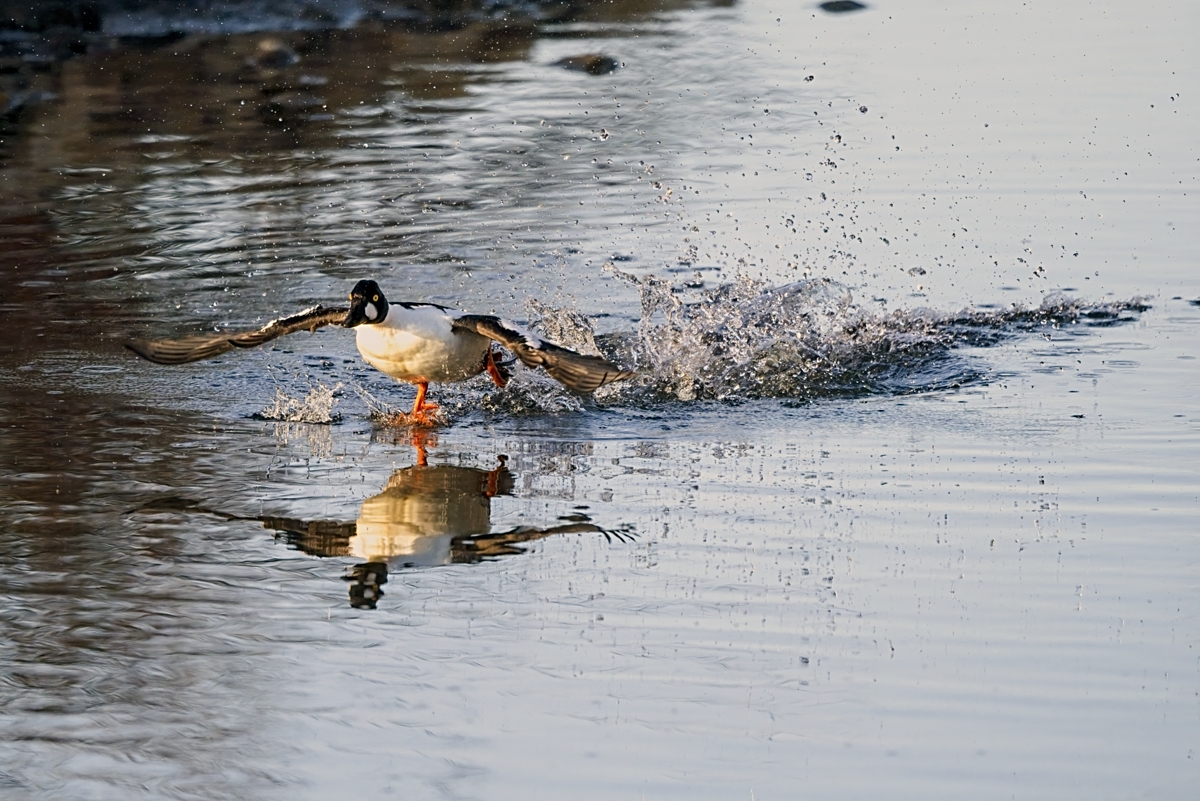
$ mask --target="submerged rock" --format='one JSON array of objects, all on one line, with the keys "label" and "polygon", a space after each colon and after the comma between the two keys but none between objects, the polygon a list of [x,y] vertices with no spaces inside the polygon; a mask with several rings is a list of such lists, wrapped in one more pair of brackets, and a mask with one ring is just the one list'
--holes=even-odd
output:
[{"label": "submerged rock", "polygon": [[302,91],[284,91],[271,96],[269,100],[262,108],[262,114],[270,121],[285,122],[298,116],[327,108],[327,102],[324,98]]},{"label": "submerged rock", "polygon": [[592,53],[583,55],[564,57],[553,63],[568,70],[584,72],[594,75],[602,75],[611,73],[620,68],[621,64],[614,59],[605,55]]},{"label": "submerged rock", "polygon": [[300,57],[294,50],[281,40],[273,37],[267,37],[258,43],[256,55],[253,60],[254,65],[263,69],[283,69],[295,65],[300,61]]},{"label": "submerged rock", "polygon": [[830,0],[827,2],[822,3],[818,6],[823,10],[830,13],[843,13],[861,10],[868,8],[865,4],[851,0]]}]

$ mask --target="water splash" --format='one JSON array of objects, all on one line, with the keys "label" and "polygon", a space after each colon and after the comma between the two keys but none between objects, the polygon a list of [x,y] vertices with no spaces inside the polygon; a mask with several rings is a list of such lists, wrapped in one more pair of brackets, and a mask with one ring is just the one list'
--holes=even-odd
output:
[{"label": "water splash", "polygon": [[568,309],[552,307],[531,298],[526,301],[526,305],[530,312],[530,325],[538,330],[546,339],[583,354],[592,355],[603,355],[595,340],[594,330],[589,319],[578,313]]},{"label": "water splash", "polygon": [[597,400],[693,401],[756,398],[808,399],[833,395],[900,394],[958,386],[982,379],[983,369],[958,348],[991,346],[1022,331],[1045,328],[1058,329],[1079,323],[1110,326],[1148,308],[1143,300],[1088,304],[1060,294],[1049,296],[1036,308],[1014,306],[1006,310],[969,309],[951,315],[922,308],[881,313],[857,305],[849,288],[828,279],[812,279],[777,287],[745,277],[686,300],[673,284],[654,277],[637,277],[608,268],[639,289],[642,311],[637,333],[595,337],[588,322],[573,313],[539,307],[541,329],[571,343],[587,343],[622,364],[636,364],[637,378],[599,390]]},{"label": "water splash", "polygon": [[[438,385],[438,394],[430,399],[437,407],[426,414],[427,425],[416,426],[420,429],[451,424],[470,411],[472,406],[469,400],[471,396],[457,385]],[[371,420],[385,428],[392,428],[401,432],[412,427],[412,423],[407,419],[410,407],[406,404],[399,406],[379,398],[358,382],[352,382],[352,388],[366,406]],[[417,444],[411,440],[392,438],[393,443],[408,444]]]},{"label": "water splash", "polygon": [[511,416],[576,413],[584,409],[583,401],[540,370],[531,370],[515,364],[514,374],[505,387],[486,394],[479,403],[483,411]]},{"label": "water splash", "polygon": [[270,405],[254,415],[256,418],[291,423],[331,424],[340,421],[341,415],[334,412],[343,384],[339,383],[331,388],[318,382],[308,393],[304,399],[292,398],[281,387],[276,387],[275,396]]}]

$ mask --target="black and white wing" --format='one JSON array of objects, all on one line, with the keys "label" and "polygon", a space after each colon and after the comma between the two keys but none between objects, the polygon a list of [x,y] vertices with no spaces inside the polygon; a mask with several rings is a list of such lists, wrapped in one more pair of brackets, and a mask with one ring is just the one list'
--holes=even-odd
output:
[{"label": "black and white wing", "polygon": [[302,330],[312,331],[331,324],[339,324],[346,318],[348,308],[329,308],[318,305],[294,315],[274,320],[257,330],[191,336],[172,340],[136,340],[125,343],[126,347],[148,360],[160,364],[174,365],[188,363],[211,358],[234,349],[256,347],[279,337]]},{"label": "black and white wing", "polygon": [[483,315],[464,315],[453,319],[453,328],[470,331],[497,342],[513,353],[528,367],[541,367],[554,378],[570,389],[580,392],[591,392],[609,383],[634,376],[634,372],[622,369],[599,356],[585,355],[541,339],[513,324],[498,317]]}]

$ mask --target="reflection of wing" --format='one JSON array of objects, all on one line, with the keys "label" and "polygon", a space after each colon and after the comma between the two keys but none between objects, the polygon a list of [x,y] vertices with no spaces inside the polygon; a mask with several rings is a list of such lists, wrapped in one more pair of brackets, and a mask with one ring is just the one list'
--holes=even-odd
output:
[{"label": "reflection of wing", "polygon": [[271,321],[260,329],[237,333],[225,333],[191,336],[178,339],[149,341],[136,340],[125,343],[127,347],[144,358],[155,363],[171,365],[188,363],[214,357],[234,349],[255,347],[284,335],[303,330],[313,331],[323,326],[341,323],[348,312],[347,308],[327,308],[319,305],[292,316]]},{"label": "reflection of wing", "polygon": [[453,320],[453,328],[467,330],[496,341],[511,351],[528,367],[542,367],[554,378],[569,388],[581,392],[591,392],[606,384],[633,376],[633,372],[624,370],[598,356],[580,354],[558,345],[543,340],[498,317],[483,315],[464,315]]},{"label": "reflection of wing", "polygon": [[563,534],[576,533],[600,533],[610,540],[615,539],[622,542],[633,540],[634,535],[631,529],[608,530],[589,523],[572,523],[544,529],[528,526],[521,526],[506,532],[491,533],[470,538],[456,538],[452,543],[452,561],[458,563],[476,563],[501,557],[520,554],[526,552],[519,544]]},{"label": "reflection of wing", "polygon": [[352,522],[330,521],[308,521],[277,517],[258,517],[264,528],[284,533],[285,540],[289,545],[309,554],[321,557],[351,556],[350,542],[356,534],[356,524]]}]

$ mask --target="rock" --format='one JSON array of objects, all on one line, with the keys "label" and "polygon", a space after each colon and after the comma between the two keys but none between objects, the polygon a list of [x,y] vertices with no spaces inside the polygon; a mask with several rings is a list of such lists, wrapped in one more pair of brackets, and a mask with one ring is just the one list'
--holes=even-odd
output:
[{"label": "rock", "polygon": [[584,72],[594,75],[605,75],[613,72],[622,66],[614,59],[606,55],[592,53],[583,55],[566,57],[558,60],[554,64],[569,70]]},{"label": "rock", "polygon": [[830,13],[844,13],[866,9],[867,6],[854,0],[830,0],[830,1],[819,4],[819,8]]},{"label": "rock", "polygon": [[255,65],[263,69],[284,69],[300,62],[300,56],[282,40],[272,37],[262,39],[258,44],[256,54],[253,60]]}]

